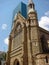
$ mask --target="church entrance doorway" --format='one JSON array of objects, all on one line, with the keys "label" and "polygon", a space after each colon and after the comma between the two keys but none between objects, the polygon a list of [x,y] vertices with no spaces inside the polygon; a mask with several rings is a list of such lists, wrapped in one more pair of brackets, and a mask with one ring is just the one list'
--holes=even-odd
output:
[{"label": "church entrance doorway", "polygon": [[18,60],[17,59],[14,61],[14,65],[20,65]]}]

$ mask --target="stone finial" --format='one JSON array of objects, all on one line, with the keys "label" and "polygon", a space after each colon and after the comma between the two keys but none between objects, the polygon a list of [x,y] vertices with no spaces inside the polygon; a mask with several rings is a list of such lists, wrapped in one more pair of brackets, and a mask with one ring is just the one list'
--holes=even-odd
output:
[{"label": "stone finial", "polygon": [[29,4],[33,3],[32,0],[29,0]]}]

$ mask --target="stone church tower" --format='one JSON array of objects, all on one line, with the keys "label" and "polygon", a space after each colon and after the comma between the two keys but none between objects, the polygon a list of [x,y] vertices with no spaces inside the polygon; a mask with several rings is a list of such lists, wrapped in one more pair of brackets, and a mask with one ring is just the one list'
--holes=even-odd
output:
[{"label": "stone church tower", "polygon": [[34,2],[33,4],[32,0],[29,0],[27,8],[28,9],[27,12],[27,18],[26,18],[22,15],[20,11],[16,14],[18,15],[15,15],[14,20],[12,27],[11,34],[10,32],[9,39],[9,47],[7,57],[7,65],[49,65],[49,31],[47,31],[43,29],[40,27],[39,26],[38,22],[37,13],[35,9]]}]

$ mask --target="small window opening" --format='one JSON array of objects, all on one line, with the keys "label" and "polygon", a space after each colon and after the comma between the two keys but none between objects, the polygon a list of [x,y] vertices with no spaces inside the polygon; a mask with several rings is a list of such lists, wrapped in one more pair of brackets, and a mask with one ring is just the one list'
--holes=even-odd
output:
[{"label": "small window opening", "polygon": [[30,4],[30,8],[32,8],[32,4]]},{"label": "small window opening", "polygon": [[48,57],[46,55],[45,60],[46,58],[46,63],[48,63]]}]

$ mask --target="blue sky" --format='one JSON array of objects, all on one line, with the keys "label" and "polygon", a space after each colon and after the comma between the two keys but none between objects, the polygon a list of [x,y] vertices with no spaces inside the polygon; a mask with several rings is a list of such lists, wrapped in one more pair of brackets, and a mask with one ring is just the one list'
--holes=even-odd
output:
[{"label": "blue sky", "polygon": [[[10,33],[12,24],[12,21],[13,11],[18,4],[22,1],[25,3],[28,3],[28,0],[0,0],[0,51],[7,51],[8,47],[8,43],[7,45],[8,41],[8,37]],[[37,12],[38,17],[39,25],[47,30],[49,30],[49,0],[33,0],[35,5],[35,8]]]}]

